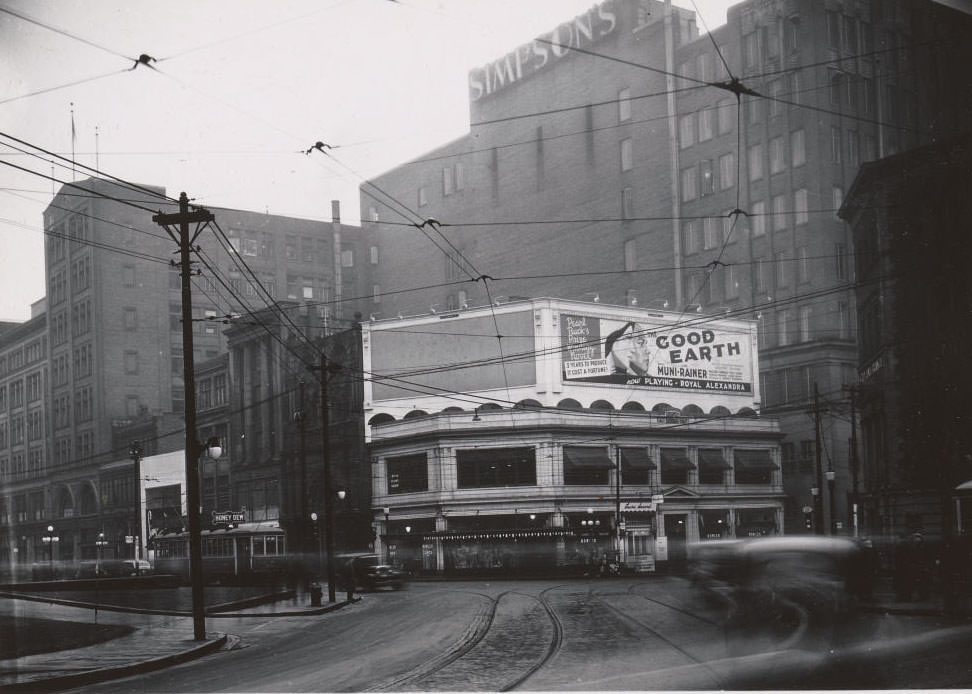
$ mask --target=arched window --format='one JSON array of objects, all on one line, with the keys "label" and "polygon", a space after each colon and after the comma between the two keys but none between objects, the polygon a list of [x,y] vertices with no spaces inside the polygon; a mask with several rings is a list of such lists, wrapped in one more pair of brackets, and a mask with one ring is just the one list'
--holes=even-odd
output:
[{"label": "arched window", "polygon": [[80,515],[92,515],[98,512],[96,497],[93,487],[90,483],[84,483],[80,489],[79,498],[79,509]]},{"label": "arched window", "polygon": [[387,413],[379,413],[372,417],[369,421],[369,426],[374,426],[384,424],[390,422],[394,422],[395,420],[393,416]]}]

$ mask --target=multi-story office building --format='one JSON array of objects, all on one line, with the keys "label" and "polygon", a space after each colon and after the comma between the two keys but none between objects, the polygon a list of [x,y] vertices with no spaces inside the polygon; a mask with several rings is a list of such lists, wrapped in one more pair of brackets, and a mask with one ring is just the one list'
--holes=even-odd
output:
[{"label": "multi-story office building", "polygon": [[[175,208],[161,187],[123,185],[98,178],[64,185],[45,211],[46,310],[22,326],[3,332],[4,360],[0,373],[0,453],[0,508],[11,510],[3,514],[7,556],[24,564],[35,560],[48,524],[55,525],[60,538],[57,552],[63,559],[94,558],[98,533],[108,536],[110,552],[129,553],[124,537],[131,537],[136,520],[134,467],[129,451],[131,440],[138,440],[144,457],[184,447],[184,434],[173,428],[184,408],[181,269],[171,263],[178,244],[152,218],[158,211],[170,212]],[[362,229],[341,225],[337,203],[332,203],[331,223],[209,207],[216,219],[194,239],[192,294],[194,361],[200,365],[227,352],[223,320],[246,316],[279,300],[293,299],[306,306],[305,324],[333,330],[348,326],[354,312],[373,312],[370,272],[377,258]],[[213,471],[213,503],[221,501],[219,487],[227,462]]]},{"label": "multi-story office building", "polygon": [[966,390],[972,378],[966,352],[972,333],[972,297],[966,265],[972,249],[967,227],[972,208],[972,136],[949,139],[865,164],[850,191],[842,213],[853,229],[857,254],[860,383],[854,391],[861,416],[860,499],[869,532],[895,537],[918,531],[935,538],[970,531],[969,505],[955,513],[955,487],[972,479],[972,433],[967,425],[972,414]]},{"label": "multi-story office building", "polygon": [[849,405],[845,386],[857,382],[852,238],[836,212],[861,163],[953,132],[969,121],[972,85],[962,72],[970,61],[969,16],[932,2],[750,0],[730,8],[727,25],[699,38],[692,13],[658,1],[610,0],[470,74],[470,134],[374,179],[375,186],[411,210],[408,216],[362,187],[362,220],[375,231],[385,260],[377,279],[380,286],[433,288],[382,297],[384,315],[413,314],[540,295],[669,308],[691,315],[756,317],[761,329],[762,412],[781,417],[789,528],[799,525],[803,509],[829,492],[823,476],[834,472],[836,500],[822,499],[823,529],[844,530],[850,522]]}]

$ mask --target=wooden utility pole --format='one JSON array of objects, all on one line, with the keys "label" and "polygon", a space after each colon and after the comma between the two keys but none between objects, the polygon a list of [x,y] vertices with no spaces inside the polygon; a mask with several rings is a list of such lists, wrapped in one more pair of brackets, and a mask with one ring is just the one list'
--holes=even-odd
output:
[{"label": "wooden utility pole", "polygon": [[823,517],[824,513],[823,496],[823,478],[821,454],[821,427],[818,386],[815,380],[814,385],[814,411],[815,433],[815,468],[816,488],[818,492],[814,498],[814,523],[815,533],[819,535],[823,535]]},{"label": "wooden utility pole", "polygon": [[[160,214],[152,216],[153,221],[162,226],[179,247],[180,259],[184,376],[185,464],[187,495],[187,514],[190,538],[190,576],[192,587],[192,614],[195,640],[205,640],[205,624],[201,545],[199,458],[204,448],[198,440],[196,428],[196,398],[194,376],[191,288],[190,280],[192,273],[190,253],[204,223],[212,222],[215,216],[207,210],[200,208],[190,212],[186,192],[181,192],[179,200],[179,213]],[[189,226],[191,222],[199,225],[191,236]],[[168,228],[169,224],[178,225],[178,235]]]},{"label": "wooden utility pole", "polygon": [[335,576],[333,556],[333,496],[330,471],[330,449],[328,399],[327,393],[328,379],[328,369],[327,358],[322,344],[320,355],[319,371],[320,379],[320,397],[322,440],[323,485],[324,506],[323,510],[325,518],[324,533],[326,560],[326,569],[328,588],[328,600],[332,603],[336,601],[335,590]]}]

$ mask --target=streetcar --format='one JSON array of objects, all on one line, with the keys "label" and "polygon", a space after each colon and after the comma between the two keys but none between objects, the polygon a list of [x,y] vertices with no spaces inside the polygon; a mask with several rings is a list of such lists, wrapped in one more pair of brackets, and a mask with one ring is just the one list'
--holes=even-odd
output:
[{"label": "streetcar", "polygon": [[[288,567],[285,532],[275,523],[253,522],[223,528],[200,531],[202,550],[202,570],[204,582],[212,584],[271,583],[280,578]],[[189,532],[182,532],[155,536],[149,547],[154,550],[154,566],[156,574],[166,574],[178,576],[186,583],[190,582],[189,561]]]}]

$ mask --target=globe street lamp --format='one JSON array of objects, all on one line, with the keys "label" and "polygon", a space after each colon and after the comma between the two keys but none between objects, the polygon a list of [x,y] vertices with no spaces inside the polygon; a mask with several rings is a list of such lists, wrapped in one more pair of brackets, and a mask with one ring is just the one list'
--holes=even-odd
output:
[{"label": "globe street lamp", "polygon": [[310,519],[313,525],[313,533],[317,538],[318,560],[318,573],[321,573],[323,563],[322,552],[322,540],[321,540],[318,522],[318,515],[315,511],[310,514]]},{"label": "globe street lamp", "polygon": [[48,548],[49,560],[49,565],[50,575],[53,580],[55,576],[53,561],[53,549],[54,543],[59,542],[59,537],[54,534],[54,527],[51,525],[47,525],[47,534],[42,539]]},{"label": "globe street lamp", "polygon": [[100,577],[101,571],[101,562],[103,558],[104,547],[109,543],[105,539],[104,532],[99,532],[98,537],[95,543],[96,545],[96,560],[95,575]]}]

